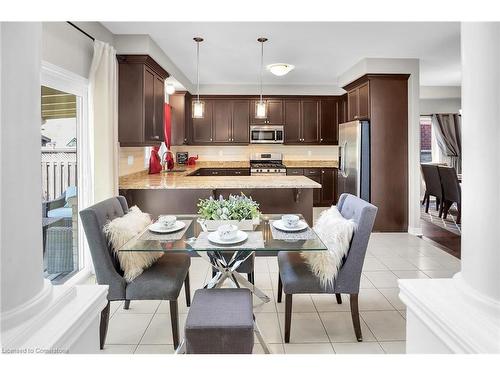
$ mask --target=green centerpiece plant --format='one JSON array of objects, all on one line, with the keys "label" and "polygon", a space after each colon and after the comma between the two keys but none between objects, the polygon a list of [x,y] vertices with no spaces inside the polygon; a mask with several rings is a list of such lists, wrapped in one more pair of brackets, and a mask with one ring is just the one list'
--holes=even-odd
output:
[{"label": "green centerpiece plant", "polygon": [[250,197],[246,197],[242,192],[241,195],[230,195],[227,200],[220,196],[218,200],[212,197],[205,199],[200,199],[197,205],[200,218],[203,219],[209,230],[212,230],[223,223],[231,222],[239,226],[241,230],[243,227],[247,229],[258,221],[260,216],[259,204]]}]

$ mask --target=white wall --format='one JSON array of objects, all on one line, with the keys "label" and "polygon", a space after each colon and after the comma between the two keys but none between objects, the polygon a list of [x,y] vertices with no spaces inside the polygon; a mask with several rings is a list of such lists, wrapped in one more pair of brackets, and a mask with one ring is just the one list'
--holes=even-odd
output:
[{"label": "white wall", "polygon": [[[91,63],[93,56],[93,41],[89,38],[65,22],[43,22],[42,33],[42,59],[53,64],[70,71],[83,77],[88,78]],[[97,39],[113,45],[114,41],[113,33],[111,33],[98,22],[75,22],[76,25]]]},{"label": "white wall", "polygon": [[458,113],[461,108],[461,86],[420,86],[420,115],[427,115],[437,113]]},{"label": "white wall", "polygon": [[462,107],[460,98],[446,98],[442,99],[420,99],[420,115],[426,115],[442,113],[459,113],[459,111]]},{"label": "white wall", "polygon": [[117,51],[117,54],[148,54],[161,66],[190,92],[195,93],[195,86],[176,65],[150,37],[149,35],[115,35],[114,38],[115,47]]}]

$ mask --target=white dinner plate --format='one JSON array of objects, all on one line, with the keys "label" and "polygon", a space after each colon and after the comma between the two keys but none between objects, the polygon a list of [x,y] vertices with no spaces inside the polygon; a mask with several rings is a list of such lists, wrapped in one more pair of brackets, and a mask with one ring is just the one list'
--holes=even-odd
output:
[{"label": "white dinner plate", "polygon": [[236,237],[230,240],[225,240],[221,239],[217,231],[211,232],[209,233],[207,237],[209,241],[216,244],[225,245],[230,245],[240,243],[244,241],[248,238],[248,234],[244,231],[238,230],[237,233]]},{"label": "white dinner plate", "polygon": [[276,220],[272,222],[272,225],[277,229],[281,231],[290,232],[294,232],[301,231],[307,228],[308,228],[308,224],[304,221],[300,220],[296,226],[292,228],[285,226],[285,224],[281,221],[283,220]]},{"label": "white dinner plate", "polygon": [[182,221],[176,221],[174,225],[172,227],[168,228],[157,222],[151,225],[148,229],[153,232],[163,234],[175,232],[184,228],[186,224]]}]

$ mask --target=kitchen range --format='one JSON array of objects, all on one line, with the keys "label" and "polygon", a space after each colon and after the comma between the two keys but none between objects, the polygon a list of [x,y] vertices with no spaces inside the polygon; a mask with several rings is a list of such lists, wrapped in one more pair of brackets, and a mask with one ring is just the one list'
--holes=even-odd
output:
[{"label": "kitchen range", "polygon": [[283,158],[281,153],[257,153],[251,155],[250,162],[250,172],[251,176],[268,176],[266,175],[285,176],[286,174],[286,167],[283,163]]}]

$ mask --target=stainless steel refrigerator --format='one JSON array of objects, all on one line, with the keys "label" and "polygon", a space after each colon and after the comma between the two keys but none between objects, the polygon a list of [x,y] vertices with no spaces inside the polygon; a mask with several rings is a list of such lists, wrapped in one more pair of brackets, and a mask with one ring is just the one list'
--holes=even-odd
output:
[{"label": "stainless steel refrigerator", "polygon": [[345,192],[350,193],[370,202],[370,125],[368,121],[353,121],[351,122],[339,124],[339,149],[338,190],[339,195]]}]

